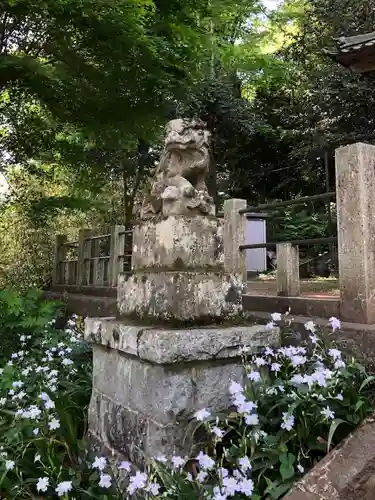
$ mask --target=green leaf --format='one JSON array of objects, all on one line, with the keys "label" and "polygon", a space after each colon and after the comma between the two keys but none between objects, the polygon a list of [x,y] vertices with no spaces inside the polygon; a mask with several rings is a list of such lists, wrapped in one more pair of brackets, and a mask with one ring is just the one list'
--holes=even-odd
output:
[{"label": "green leaf", "polygon": [[271,498],[275,500],[279,499],[280,498],[287,492],[288,492],[293,485],[295,483],[291,482],[286,482],[288,483],[281,484],[274,489],[270,491]]},{"label": "green leaf", "polygon": [[359,393],[360,392],[370,383],[375,380],[375,376],[370,376],[366,378],[361,385],[359,389]]},{"label": "green leaf", "polygon": [[293,477],[295,472],[294,469],[293,465],[290,463],[281,463],[279,470],[283,480],[284,481]]},{"label": "green leaf", "polygon": [[340,419],[336,419],[332,421],[329,431],[327,442],[327,454],[330,450],[331,444],[333,437],[334,434],[339,425],[343,423],[347,423],[344,420]]}]

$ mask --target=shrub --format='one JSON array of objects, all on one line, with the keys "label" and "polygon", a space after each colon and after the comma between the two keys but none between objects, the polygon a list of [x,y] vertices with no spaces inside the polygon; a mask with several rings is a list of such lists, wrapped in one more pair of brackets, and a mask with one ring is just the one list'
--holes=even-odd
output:
[{"label": "shrub", "polygon": [[[208,434],[205,450],[188,457],[157,457],[146,465],[145,471],[135,470],[128,462],[110,463],[107,458],[99,456],[88,459],[84,437],[86,429],[86,411],[89,400],[91,382],[89,349],[82,341],[77,319],[72,319],[64,332],[55,331],[50,323],[43,331],[43,342],[39,345],[27,345],[33,340],[20,335],[21,350],[13,353],[3,370],[0,387],[0,444],[1,448],[0,473],[0,488],[7,499],[28,498],[124,499],[130,498],[207,499],[216,500],[249,498],[253,500],[281,498],[295,482],[372,411],[368,390],[374,377],[369,377],[364,367],[340,351],[334,342],[316,334],[316,326],[311,322],[305,323],[310,336],[307,342],[297,347],[266,348],[256,354],[243,347],[244,380],[230,381],[229,386],[233,407],[223,415],[212,415],[205,408],[196,411],[197,429],[203,426]],[[332,326],[335,330],[340,323],[332,317]],[[274,313],[273,322],[279,322],[282,316]]]},{"label": "shrub", "polygon": [[42,333],[49,322],[57,316],[61,303],[45,300],[42,292],[36,289],[31,289],[23,294],[10,290],[6,290],[0,291],[0,331],[1,337],[0,360],[4,360],[13,352],[18,350],[19,344],[19,335],[32,335],[34,339]]}]

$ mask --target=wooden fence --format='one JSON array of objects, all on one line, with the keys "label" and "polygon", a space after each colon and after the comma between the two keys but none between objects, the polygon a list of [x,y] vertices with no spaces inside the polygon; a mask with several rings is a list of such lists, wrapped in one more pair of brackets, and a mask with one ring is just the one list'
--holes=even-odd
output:
[{"label": "wooden fence", "polygon": [[69,241],[66,235],[56,235],[53,276],[52,281],[53,286],[63,285],[65,286],[117,287],[117,277],[120,272],[131,272],[132,230],[122,225],[114,225],[108,234],[95,235],[92,229],[80,229],[77,241]]}]

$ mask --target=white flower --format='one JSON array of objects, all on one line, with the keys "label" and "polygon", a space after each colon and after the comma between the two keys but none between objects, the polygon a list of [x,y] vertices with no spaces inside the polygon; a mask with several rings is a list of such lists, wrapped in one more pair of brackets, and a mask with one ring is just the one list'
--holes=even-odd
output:
[{"label": "white flower", "polygon": [[59,428],[60,426],[60,421],[58,419],[54,418],[52,418],[49,422],[49,424],[48,425],[50,430],[55,430]]},{"label": "white flower", "polygon": [[200,421],[204,421],[208,419],[211,415],[206,409],[200,409],[202,410],[198,410],[194,415],[196,419],[196,420]]},{"label": "white flower", "polygon": [[145,488],[148,479],[147,474],[137,471],[135,475],[135,476],[130,477],[130,483],[127,489],[127,490],[131,495],[137,490]]},{"label": "white flower", "polygon": [[342,401],[343,401],[344,398],[343,397],[342,393],[338,393],[340,394],[337,394],[336,399]]},{"label": "white flower", "polygon": [[99,487],[106,488],[110,488],[112,483],[112,479],[110,475],[108,474],[101,474],[100,476]]},{"label": "white flower", "polygon": [[72,481],[63,481],[58,484],[55,490],[58,495],[58,496],[62,497],[63,496],[67,493],[72,490]]},{"label": "white flower", "polygon": [[251,371],[247,376],[251,381],[256,382],[260,381],[261,377],[259,372],[257,371]]},{"label": "white flower", "polygon": [[5,465],[6,470],[10,470],[14,469],[15,465],[15,462],[11,460],[6,460]]},{"label": "white flower", "polygon": [[39,433],[39,429],[38,428],[34,428],[33,431],[33,433],[34,435],[38,435]]},{"label": "white flower", "polygon": [[275,312],[271,314],[271,316],[272,320],[276,322],[277,321],[281,321],[282,317],[281,313],[280,313]]},{"label": "white flower", "polygon": [[296,374],[291,377],[290,382],[293,384],[297,384],[297,385],[306,383],[306,377],[305,377],[300,374]]},{"label": "white flower", "polygon": [[219,427],[215,426],[213,426],[212,429],[212,433],[215,434],[216,437],[221,438],[223,437],[224,433]]},{"label": "white flower", "polygon": [[31,405],[23,414],[23,418],[27,418],[32,420],[36,420],[40,417],[41,413],[42,413],[40,408],[39,407],[35,405]]},{"label": "white flower", "polygon": [[291,431],[293,427],[294,423],[295,420],[293,415],[289,415],[288,413],[284,412],[283,411],[282,417],[283,421],[281,425],[281,428],[287,430],[287,431]]},{"label": "white flower", "polygon": [[19,388],[23,386],[25,384],[21,381],[16,381],[12,383],[12,387],[15,388]]},{"label": "white flower", "polygon": [[335,369],[345,368],[346,365],[344,361],[340,359],[339,359],[335,361],[334,365]]},{"label": "white flower", "polygon": [[49,484],[49,478],[47,477],[42,477],[44,478],[39,478],[37,483],[36,488],[38,492],[46,492],[48,488]]},{"label": "white flower", "polygon": [[244,390],[243,386],[236,382],[232,381],[231,380],[231,385],[230,383],[229,390],[230,394],[235,395],[241,393],[243,393]]},{"label": "white flower", "polygon": [[150,493],[151,495],[156,496],[159,494],[160,485],[157,483],[149,483],[147,487],[146,486],[146,491]]},{"label": "white flower", "polygon": [[264,351],[264,355],[267,356],[273,356],[274,354],[273,350],[271,348],[267,347],[266,347]]},{"label": "white flower", "polygon": [[330,419],[334,419],[335,415],[333,411],[327,406],[327,407],[320,412],[322,416],[324,416],[327,420]]},{"label": "white flower", "polygon": [[0,406],[4,406],[6,404],[7,400],[6,398],[0,398]]},{"label": "white flower", "polygon": [[210,470],[214,467],[215,463],[215,461],[210,457],[206,454],[201,451],[197,457],[196,458],[198,461],[200,466],[205,470]]},{"label": "white flower", "polygon": [[215,486],[213,490],[213,495],[212,500],[227,500],[228,497],[226,493],[222,492],[221,493],[220,487],[216,486]]},{"label": "white flower", "polygon": [[245,415],[245,421],[246,425],[249,425],[254,426],[259,424],[259,419],[257,414],[247,414],[249,415]]},{"label": "white flower", "polygon": [[278,363],[272,363],[271,366],[271,371],[278,373],[281,369],[281,365]]},{"label": "white flower", "polygon": [[12,353],[11,358],[13,359],[17,359],[18,357],[18,353]]},{"label": "white flower", "polygon": [[119,465],[118,469],[119,468],[121,470],[126,470],[128,472],[132,471],[131,470],[131,466],[130,462],[126,461],[122,461]]},{"label": "white flower", "polygon": [[101,471],[103,471],[105,468],[107,464],[107,459],[104,457],[98,457],[96,456],[94,461],[92,465],[92,468],[95,468]]},{"label": "white flower", "polygon": [[264,366],[266,363],[266,362],[263,358],[259,357],[257,357],[254,361],[254,362],[259,369],[260,366]]},{"label": "white flower", "polygon": [[246,456],[243,457],[239,459],[239,463],[241,470],[246,471],[244,472],[251,470],[251,464],[249,458]]},{"label": "white flower", "polygon": [[339,329],[341,328],[341,324],[340,320],[335,317],[331,317],[329,320],[330,323],[333,330]]},{"label": "white flower", "polygon": [[265,329],[268,330],[275,328],[276,325],[275,324],[272,320],[271,322],[269,322],[265,325]]},{"label": "white flower", "polygon": [[173,456],[171,459],[172,463],[174,467],[174,468],[178,468],[183,466],[186,462],[187,461],[183,458],[179,456]]},{"label": "white flower", "polygon": [[341,359],[341,351],[337,349],[333,348],[332,348],[328,350],[328,355],[334,359],[335,360]]},{"label": "white flower", "polygon": [[310,333],[315,333],[316,329],[316,327],[313,321],[310,320],[304,324],[304,326],[306,330],[312,332]]},{"label": "white flower", "polygon": [[315,345],[317,344],[319,339],[318,338],[316,335],[310,335],[310,339],[312,344]]},{"label": "white flower", "polygon": [[67,358],[65,358],[62,360],[62,364],[65,366],[68,366],[74,364],[74,363],[71,359]]},{"label": "white flower", "polygon": [[252,480],[250,479],[243,478],[239,481],[238,486],[238,491],[244,494],[245,496],[250,497],[252,496],[254,488],[254,484]]},{"label": "white flower", "polygon": [[217,472],[219,478],[223,478],[228,476],[228,470],[224,468],[219,468],[218,467]]},{"label": "white flower", "polygon": [[225,492],[227,496],[234,496],[234,495],[238,488],[238,484],[236,479],[228,476],[228,477],[223,478],[223,485],[225,489]]},{"label": "white flower", "polygon": [[34,462],[37,462],[41,460],[41,456],[40,454],[36,454],[34,458]]},{"label": "white flower", "polygon": [[199,483],[203,483],[206,479],[208,475],[208,473],[204,471],[201,471],[197,474],[196,479]]},{"label": "white flower", "polygon": [[290,358],[291,362],[293,367],[296,367],[302,365],[306,363],[307,359],[305,356],[297,355],[292,355]]},{"label": "white flower", "polygon": [[298,464],[297,467],[298,471],[302,474],[304,471],[304,467],[300,464]]}]

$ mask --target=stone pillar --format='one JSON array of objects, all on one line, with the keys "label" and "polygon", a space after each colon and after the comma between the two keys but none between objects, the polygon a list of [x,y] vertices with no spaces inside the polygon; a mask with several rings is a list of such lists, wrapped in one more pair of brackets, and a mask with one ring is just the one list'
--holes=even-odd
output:
[{"label": "stone pillar", "polygon": [[196,424],[193,418],[194,412],[203,408],[216,412],[228,409],[230,405],[228,388],[231,380],[241,382],[243,375],[239,347],[248,344],[256,351],[261,346],[278,344],[277,329],[267,330],[261,326],[178,330],[127,325],[123,322],[110,319],[85,319],[86,338],[94,343],[93,370],[93,390],[89,413],[89,432],[91,441],[107,454],[130,459],[134,463],[142,465],[141,449],[147,458],[159,455],[190,455],[193,444],[189,423]]},{"label": "stone pillar", "polygon": [[243,281],[246,282],[247,278],[247,273],[246,252],[239,249],[240,245],[244,245],[246,242],[246,217],[242,214],[239,213],[239,211],[246,208],[247,204],[246,200],[240,199],[231,199],[224,202],[224,268],[226,272],[241,276]]},{"label": "stone pillar", "polygon": [[277,268],[276,276],[277,284],[277,293],[279,296],[296,297],[300,295],[299,258],[299,253],[298,246],[294,246],[289,243],[281,243],[276,246]]},{"label": "stone pillar", "polygon": [[336,180],[337,202],[339,277],[341,305],[340,309],[341,319],[345,321],[371,324],[375,324],[375,169],[375,146],[359,143],[336,149]]}]

